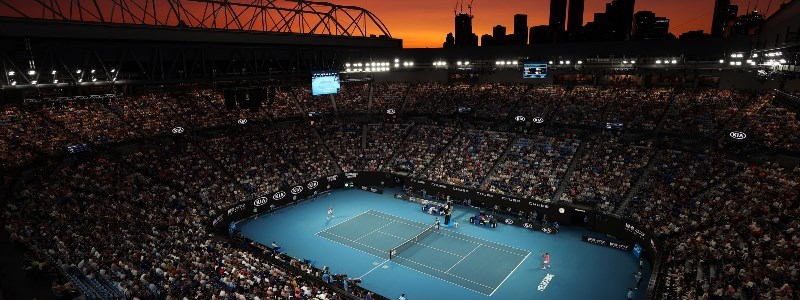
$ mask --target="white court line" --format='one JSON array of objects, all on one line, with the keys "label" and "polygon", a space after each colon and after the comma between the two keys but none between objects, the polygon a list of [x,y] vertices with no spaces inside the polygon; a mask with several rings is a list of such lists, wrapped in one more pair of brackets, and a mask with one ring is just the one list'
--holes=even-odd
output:
[{"label": "white court line", "polygon": [[447,272],[448,272],[457,265],[461,262],[467,257],[470,255],[481,246],[480,244],[477,246],[465,256],[463,257],[446,271]]},{"label": "white court line", "polygon": [[[396,264],[405,268],[419,273],[428,276],[435,278],[465,289],[484,295],[488,296],[488,294],[476,290],[448,280],[429,273],[424,272],[417,269],[395,263]],[[361,252],[375,257],[384,258],[376,255],[374,253],[370,253],[361,249],[355,248],[353,246],[345,244],[339,241],[335,240],[329,238],[324,236],[317,235],[325,239],[344,246]],[[330,234],[332,233],[326,232],[324,232]],[[455,277],[459,276],[453,275]],[[375,248],[369,247],[373,249]]]},{"label": "white court line", "polygon": [[461,277],[457,275],[451,274],[446,272],[418,262],[398,256],[397,257],[397,258],[402,259],[420,266],[428,268],[432,270],[440,272],[460,279],[469,282],[488,288],[492,288],[492,287]]},{"label": "white court line", "polygon": [[[339,235],[334,234],[329,232],[324,232],[326,233],[337,237],[345,240],[349,242],[352,242],[380,252],[386,252],[388,256],[388,251],[375,248],[371,246],[355,241],[348,239]],[[350,246],[351,248],[353,247],[351,246]]]},{"label": "white court line", "polygon": [[368,236],[373,233],[377,232],[385,227],[394,223],[394,221],[391,222],[386,224],[370,232],[365,235],[360,237],[353,241],[357,241],[367,236]]},{"label": "white court line", "polygon": [[[495,247],[491,245],[485,244],[475,241],[466,239],[455,235],[451,235],[444,232],[451,232],[449,229],[445,229],[441,231],[436,231],[440,234],[462,240],[468,242],[485,246],[496,250],[501,251],[519,256],[523,256],[523,254],[512,252],[508,250]],[[487,243],[499,245],[524,252],[526,256],[530,254],[530,251],[525,250],[495,242],[476,237],[470,236],[468,237],[483,241]],[[411,224],[395,220],[399,223],[419,228],[427,228],[419,225],[420,224],[423,224],[416,221],[399,217],[389,214],[378,212],[398,219],[405,220],[412,222],[417,223],[417,224]],[[371,215],[389,220],[393,220],[392,218],[388,218],[384,216],[368,213]],[[371,210],[368,212],[376,212],[378,211]]]},{"label": "white court line", "polygon": [[364,277],[379,267],[387,262],[389,262],[389,260],[386,260],[376,266],[372,269],[370,270],[366,273],[358,277],[363,279],[363,277]]},{"label": "white court line", "polygon": [[337,226],[345,223],[351,220],[364,214],[366,214],[373,210],[367,210],[369,211],[365,211],[357,215],[345,220],[330,227],[324,229],[316,233],[315,235],[317,235],[320,233]]},{"label": "white court line", "polygon": [[421,271],[417,269],[402,265],[395,263],[395,264],[407,269],[414,271],[421,274],[435,278],[454,285],[480,294],[486,296],[488,296],[488,294],[476,290],[472,288],[467,287],[457,283],[455,283],[446,279],[441,278],[432,274]]},{"label": "white court line", "polygon": [[[430,248],[444,253],[459,257],[461,257],[461,255],[457,254],[444,250],[417,242],[413,242],[414,244]],[[407,240],[406,239],[381,231],[380,233],[399,239],[403,240]]]},{"label": "white court line", "polygon": [[492,292],[489,296],[491,297],[497,289],[499,289],[502,285],[517,269],[527,258],[530,254],[530,251],[519,263],[501,282]]}]

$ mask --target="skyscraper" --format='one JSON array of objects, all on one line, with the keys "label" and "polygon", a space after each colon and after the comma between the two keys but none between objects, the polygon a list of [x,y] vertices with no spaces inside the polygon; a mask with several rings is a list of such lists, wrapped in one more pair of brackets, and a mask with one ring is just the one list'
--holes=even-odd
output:
[{"label": "skyscraper", "polygon": [[501,25],[496,25],[493,29],[492,40],[491,38],[492,45],[503,45],[507,44],[507,36],[506,27],[505,27]]},{"label": "skyscraper", "polygon": [[669,39],[673,37],[669,34],[669,19],[662,17],[657,17],[654,12],[646,11],[639,11],[634,16],[634,24],[632,36],[632,39],[637,40],[660,40]]},{"label": "skyscraper", "polygon": [[563,32],[565,28],[566,18],[567,0],[551,0],[550,5],[549,26],[550,30],[556,33]]},{"label": "skyscraper", "polygon": [[514,29],[513,36],[514,44],[523,45],[527,44],[528,40],[528,32],[527,15],[523,14],[515,14],[514,17]]},{"label": "skyscraper", "polygon": [[455,16],[455,47],[473,47],[477,46],[478,41],[477,36],[473,33],[472,28],[472,20],[473,16],[465,12],[461,12]]},{"label": "skyscraper", "polygon": [[567,31],[572,33],[579,32],[583,25],[584,0],[569,0],[569,7],[567,25]]},{"label": "skyscraper", "polygon": [[530,33],[529,40],[531,45],[538,44],[549,43],[553,41],[551,35],[550,31],[549,26],[545,25],[541,25],[537,26],[532,26],[529,31]]},{"label": "skyscraper", "polygon": [[593,22],[587,23],[584,34],[585,40],[604,41],[621,41],[630,39],[631,28],[633,19],[634,0],[614,0],[606,5],[606,9],[604,13],[595,13]]},{"label": "skyscraper", "polygon": [[722,36],[725,28],[729,19],[729,14],[730,0],[716,0],[715,3],[713,14],[711,30],[711,36]]}]

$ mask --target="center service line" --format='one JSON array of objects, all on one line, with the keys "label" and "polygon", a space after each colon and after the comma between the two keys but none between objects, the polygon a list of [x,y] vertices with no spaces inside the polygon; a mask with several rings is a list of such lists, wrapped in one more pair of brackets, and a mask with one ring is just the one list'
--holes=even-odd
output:
[{"label": "center service line", "polygon": [[362,278],[370,273],[382,265],[389,261],[390,260],[386,260],[376,266],[372,269],[370,270],[366,273],[359,277],[357,278]]}]

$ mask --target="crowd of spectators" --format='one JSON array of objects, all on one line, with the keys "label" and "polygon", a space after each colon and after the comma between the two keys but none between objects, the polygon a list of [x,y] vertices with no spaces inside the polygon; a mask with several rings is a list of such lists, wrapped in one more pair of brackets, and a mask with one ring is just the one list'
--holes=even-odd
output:
[{"label": "crowd of spectators", "polygon": [[201,150],[199,145],[191,143],[146,145],[139,151],[126,155],[125,160],[146,174],[164,182],[170,182],[180,191],[201,199],[207,206],[222,208],[229,206],[247,197],[241,186],[234,182],[212,158]]},{"label": "crowd of spectators", "polygon": [[727,123],[737,116],[739,109],[749,104],[752,99],[751,95],[747,93],[729,90],[702,90],[698,91],[686,91],[675,94],[668,110],[663,119],[663,125],[660,131],[669,134],[720,138],[715,136]]},{"label": "crowd of spectators", "polygon": [[[651,172],[647,178],[643,178],[643,183],[626,210],[625,216],[646,225],[655,232],[665,234],[676,228],[708,220],[711,215],[695,218],[686,219],[680,216],[691,209],[693,198],[705,190],[718,184],[729,177],[742,168],[743,164],[726,158],[717,154],[698,154],[682,151],[667,150],[663,158],[655,163]],[[673,222],[681,219],[690,223]]]},{"label": "crowd of spectators", "polygon": [[781,149],[796,152],[800,152],[800,120],[797,114],[786,108],[777,106],[772,103],[774,97],[773,93],[763,93],[750,105],[740,111],[740,116],[736,118],[727,126],[730,131],[741,131],[748,135],[749,138],[756,140],[758,144],[775,149]]},{"label": "crowd of spectators", "polygon": [[[143,138],[132,152],[117,158],[94,154],[37,181],[27,182],[6,209],[7,229],[15,242],[25,245],[34,259],[78,277],[80,281],[144,299],[167,295],[176,298],[265,298],[306,293],[301,279],[252,255],[211,239],[205,229],[210,213],[251,196],[339,172],[372,171],[407,172],[419,178],[519,197],[598,205],[602,211],[615,212],[635,181],[642,180],[624,214],[661,236],[667,258],[668,298],[699,298],[716,296],[749,299],[783,297],[797,288],[798,220],[797,200],[800,195],[800,169],[785,169],[773,164],[743,164],[710,149],[701,154],[666,149],[654,163],[648,177],[640,178],[648,162],[656,156],[653,145],[626,142],[621,133],[603,132],[585,142],[583,155],[576,156],[579,140],[487,130],[448,125],[368,124],[334,121],[313,128],[302,122],[230,128],[209,134],[170,139],[148,139],[169,132],[176,126],[198,129],[224,126],[240,118],[267,121],[300,116],[299,104],[308,111],[333,112],[330,97],[311,97],[308,88],[278,88],[272,109],[226,111],[221,93],[208,89],[185,92],[149,91],[116,99],[91,99],[3,107],[0,117],[1,168],[14,168],[41,155],[60,155],[67,146],[81,143],[100,144]],[[375,85],[373,111],[405,104],[409,112],[451,114],[459,104],[474,105],[478,116],[496,118],[516,114],[539,116],[557,124],[598,125],[602,122],[622,122],[629,128],[651,131],[662,121],[661,132],[709,137],[727,130],[742,130],[756,143],[769,148],[799,151],[797,114],[771,102],[772,93],[755,94],[724,90],[674,91],[670,89],[646,89],[511,85],[496,84],[388,83]],[[364,113],[369,85],[356,84],[336,97],[340,110]],[[328,294],[324,287],[308,287],[312,294]],[[571,160],[577,164],[573,174],[565,174]],[[564,184],[564,192],[558,200],[556,189]]]},{"label": "crowd of spectators", "polygon": [[537,136],[532,138],[521,137],[516,140],[503,158],[485,186],[489,191],[506,195],[536,199],[540,201],[549,202],[555,197],[555,193],[579,144],[579,140]]},{"label": "crowd of spectators", "polygon": [[622,134],[610,132],[604,132],[585,144],[586,149],[578,159],[576,168],[571,176],[565,192],[561,196],[561,200],[573,203],[578,202],[596,204],[602,211],[613,212],[622,201],[626,193],[631,187],[632,183],[637,179],[652,156],[653,151],[650,147],[636,146],[622,143]]},{"label": "crowd of spectators", "polygon": [[563,124],[598,125],[608,102],[614,95],[613,89],[603,89],[595,87],[581,86],[577,86],[569,90],[563,97],[556,106],[556,111],[553,117],[553,122]]},{"label": "crowd of spectators", "polygon": [[31,108],[35,109],[58,126],[62,127],[69,131],[80,135],[83,140],[92,144],[102,144],[127,140],[136,137],[137,134],[130,125],[125,123],[117,117],[107,104],[117,100],[113,99],[97,97],[68,101],[60,101],[31,105]]},{"label": "crowd of spectators", "polygon": [[[6,228],[13,241],[29,249],[29,256],[40,264],[52,265],[75,279],[84,293],[105,293],[135,299],[338,299],[329,288],[305,279],[251,253],[240,250],[220,241],[214,241],[206,230],[208,217],[214,212],[187,195],[155,182],[120,163],[103,157],[65,167],[43,181],[29,183],[5,209]],[[63,285],[55,285],[59,293],[63,293]]]},{"label": "crowd of spectators", "polygon": [[334,115],[334,110],[332,96],[330,95],[318,95],[316,96],[312,95],[312,91],[310,85],[302,85],[293,87],[294,92],[300,105],[306,113],[312,112],[316,112],[331,116]]},{"label": "crowd of spectators", "polygon": [[420,125],[414,127],[393,159],[385,168],[388,172],[403,172],[407,174],[414,174],[419,175],[448,144],[458,133],[458,129],[446,126],[426,125]]},{"label": "crowd of spectators", "polygon": [[368,113],[369,105],[368,106],[369,94],[369,89],[370,85],[365,83],[350,83],[348,84],[342,84],[341,87],[340,92],[334,96],[336,102],[337,108],[340,113]]},{"label": "crowd of spectators", "polygon": [[394,109],[396,113],[400,113],[404,100],[409,89],[409,84],[402,82],[392,82],[388,83],[372,83],[373,90],[372,113],[379,114],[385,113],[387,109]]},{"label": "crowd of spectators", "polygon": [[282,158],[287,160],[298,169],[298,173],[293,180],[295,182],[307,182],[325,176],[337,173],[336,166],[336,162],[332,160],[324,146],[315,138],[313,130],[310,126],[293,123],[269,132],[264,136],[266,141],[273,145],[275,149]]},{"label": "crowd of spectators", "polygon": [[258,130],[249,130],[245,132],[235,131],[212,138],[199,141],[198,146],[205,150],[214,161],[232,177],[236,179],[237,183],[247,193],[265,194],[296,183],[295,180],[300,177],[299,172],[290,162],[278,153],[269,142],[264,133]]},{"label": "crowd of spectators", "polygon": [[343,172],[360,171],[379,171],[390,158],[402,140],[409,128],[409,124],[375,124],[363,125],[355,123],[348,123],[342,124],[337,121],[320,126],[320,133],[323,139],[328,146]]},{"label": "crowd of spectators", "polygon": [[412,85],[409,89],[406,98],[404,112],[414,114],[433,114],[437,109],[440,103],[449,101],[450,95],[449,96],[450,86],[444,83],[438,82],[421,82]]},{"label": "crowd of spectators", "polygon": [[798,246],[800,225],[800,214],[796,208],[797,200],[800,195],[800,167],[786,169],[771,163],[759,165],[751,165],[732,179],[716,186],[708,193],[689,201],[676,218],[664,221],[670,223],[659,232],[668,251],[664,294],[667,299],[679,298],[694,299],[796,299],[797,294],[799,265],[797,257],[800,250]]},{"label": "crowd of spectators", "polygon": [[665,111],[673,93],[672,89],[662,88],[646,89],[642,90],[630,88],[624,89],[615,89],[609,99],[608,107],[605,112],[605,122],[614,123],[622,123],[626,128],[652,131],[656,129],[658,122]]},{"label": "crowd of spectators", "polygon": [[495,163],[509,146],[513,139],[513,135],[502,132],[471,130],[467,129],[459,133],[439,157],[435,160],[424,170],[420,170],[414,174],[429,180],[455,185],[477,188],[484,182]]}]

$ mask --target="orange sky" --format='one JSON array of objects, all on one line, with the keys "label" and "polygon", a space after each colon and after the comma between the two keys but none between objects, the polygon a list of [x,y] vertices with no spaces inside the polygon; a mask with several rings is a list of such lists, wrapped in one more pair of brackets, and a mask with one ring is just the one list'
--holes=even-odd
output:
[{"label": "orange sky", "polygon": [[[359,6],[369,10],[378,16],[388,27],[393,37],[403,39],[404,48],[430,47],[434,48],[441,47],[446,33],[454,31],[453,11],[456,1],[430,0],[405,0],[397,1],[375,0],[328,0],[332,3]],[[507,27],[507,31],[511,33],[513,15],[517,13],[527,14],[529,26],[547,24],[549,15],[549,0],[473,0],[473,29],[478,36],[487,33],[491,34],[492,27],[499,24]],[[670,30],[675,36],[687,31],[700,29],[709,32],[713,10],[714,0],[636,0],[635,11],[648,10],[670,19]],[[605,4],[611,0],[585,0],[584,22],[592,21],[594,12],[601,12],[605,10]],[[732,4],[738,4],[740,14],[747,8],[748,0],[731,0]],[[773,0],[769,12],[774,12],[784,0]],[[766,10],[769,0],[761,0],[758,5],[760,11]],[[755,5],[756,0],[751,0],[751,7]]]},{"label": "orange sky", "polygon": [[[344,5],[350,5],[362,7],[372,12],[385,23],[393,37],[403,39],[404,48],[440,48],[447,33],[453,31],[455,0],[401,0],[397,1],[379,0],[318,0]],[[513,32],[512,22],[514,13],[528,14],[528,26],[543,25],[548,23],[550,0],[472,0],[473,28],[476,35],[491,33],[493,27],[499,24],[507,27],[507,32]],[[659,16],[664,16],[670,19],[670,31],[677,36],[689,30],[700,30],[709,31],[713,10],[714,0],[636,0],[635,11],[648,10],[655,12]],[[750,2],[751,9],[756,8],[763,12],[769,6],[768,14],[776,11],[780,4],[790,0],[731,0],[732,4],[739,5],[739,13],[743,14]],[[594,12],[604,12],[605,4],[612,0],[585,0],[584,22],[592,21]],[[40,16],[43,10],[38,3],[30,0],[11,0],[16,8],[32,16]],[[204,11],[208,11],[206,4],[201,2],[183,1],[183,6],[197,16],[202,16]],[[161,19],[168,10],[167,1],[155,0]],[[97,1],[106,14],[114,8],[113,1]],[[16,12],[0,4],[0,16],[19,16]],[[282,0],[273,0],[278,6],[291,7],[296,4]],[[68,8],[72,0],[54,0],[64,8]],[[127,0],[133,3],[153,3],[152,0]],[[252,3],[252,0],[233,0],[239,3]],[[380,32],[368,29],[370,34],[380,34]],[[120,9],[116,7],[113,11],[119,14]],[[221,18],[219,22],[224,23]]]}]

